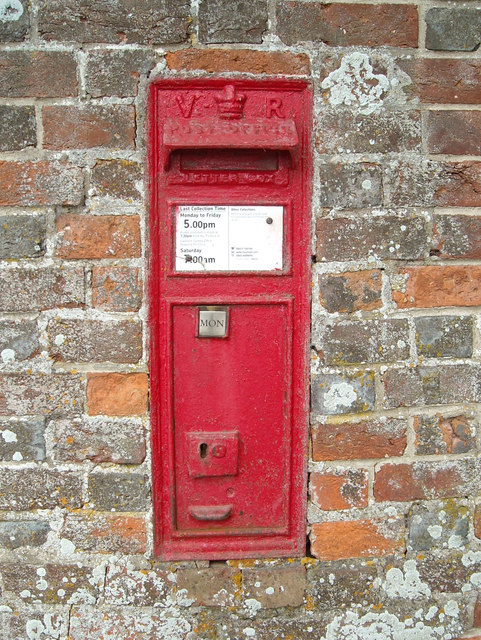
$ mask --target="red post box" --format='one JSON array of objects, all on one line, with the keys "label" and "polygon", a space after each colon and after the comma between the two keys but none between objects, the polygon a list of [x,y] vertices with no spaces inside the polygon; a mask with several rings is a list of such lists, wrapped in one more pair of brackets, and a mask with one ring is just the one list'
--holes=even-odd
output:
[{"label": "red post box", "polygon": [[156,553],[165,559],[209,559],[301,555],[305,547],[305,520],[308,396],[308,350],[310,286],[310,200],[311,160],[309,137],[311,122],[311,92],[304,81],[258,81],[218,79],[158,81],[151,86],[150,135],[151,195],[151,276],[150,280],[153,467]]}]

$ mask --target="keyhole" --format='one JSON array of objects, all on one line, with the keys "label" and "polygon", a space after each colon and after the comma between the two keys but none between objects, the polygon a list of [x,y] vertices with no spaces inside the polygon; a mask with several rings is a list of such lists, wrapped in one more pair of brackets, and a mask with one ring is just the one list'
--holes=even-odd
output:
[{"label": "keyhole", "polygon": [[206,443],[201,443],[199,447],[200,455],[200,456],[203,460],[207,455],[208,448],[208,444]]}]

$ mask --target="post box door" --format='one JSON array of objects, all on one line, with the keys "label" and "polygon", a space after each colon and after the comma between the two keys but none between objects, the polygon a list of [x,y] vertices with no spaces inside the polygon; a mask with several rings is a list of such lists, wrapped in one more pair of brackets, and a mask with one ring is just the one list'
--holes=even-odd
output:
[{"label": "post box door", "polygon": [[307,341],[309,333],[309,199],[310,161],[309,146],[310,94],[305,82],[258,82],[217,79],[161,82],[152,85],[150,146],[152,211],[150,299],[151,317],[151,392],[155,529],[156,552],[165,559],[220,558],[303,554],[305,541],[306,444],[307,430]]}]

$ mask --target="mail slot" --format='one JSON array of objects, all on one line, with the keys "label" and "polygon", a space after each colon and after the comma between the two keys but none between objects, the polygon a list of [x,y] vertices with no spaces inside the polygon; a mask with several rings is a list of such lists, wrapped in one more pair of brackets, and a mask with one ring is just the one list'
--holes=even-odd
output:
[{"label": "mail slot", "polygon": [[151,87],[149,151],[151,196],[150,261],[151,393],[155,551],[163,559],[218,559],[277,556],[299,556],[305,552],[305,536],[310,278],[311,91],[305,81],[262,81],[217,78],[208,79],[157,81]]}]

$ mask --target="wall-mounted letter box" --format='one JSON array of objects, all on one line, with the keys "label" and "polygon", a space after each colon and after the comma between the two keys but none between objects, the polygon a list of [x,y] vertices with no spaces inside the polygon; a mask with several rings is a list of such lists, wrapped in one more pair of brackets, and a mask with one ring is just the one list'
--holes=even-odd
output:
[{"label": "wall-mounted letter box", "polygon": [[160,81],[151,86],[150,135],[151,195],[151,390],[156,552],[165,559],[208,559],[300,555],[304,552],[308,397],[307,354],[308,350],[310,285],[310,159],[311,93],[302,81],[258,81],[218,79]]}]

